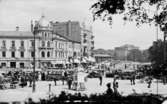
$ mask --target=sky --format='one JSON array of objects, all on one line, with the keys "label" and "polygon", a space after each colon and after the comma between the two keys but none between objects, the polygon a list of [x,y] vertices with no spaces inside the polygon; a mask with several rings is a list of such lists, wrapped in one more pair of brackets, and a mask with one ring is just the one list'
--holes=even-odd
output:
[{"label": "sky", "polygon": [[[39,20],[43,13],[48,20],[49,21],[66,21],[70,20],[74,21],[78,21],[82,22],[86,20],[87,24],[92,25],[93,29],[93,34],[95,37],[94,42],[95,40],[95,49],[99,48],[108,49],[113,49],[117,47],[121,46],[125,44],[131,44],[137,46],[141,49],[145,49],[149,48],[152,44],[152,42],[156,40],[156,27],[147,25],[144,25],[138,28],[134,23],[126,23],[123,21],[121,16],[114,16],[113,20],[113,24],[112,27],[107,23],[100,20],[92,21],[92,15],[90,9],[91,5],[93,4],[95,0],[0,0],[0,31],[14,31],[16,26],[19,26],[21,31],[30,31],[30,21],[33,20]],[[158,38],[162,38],[162,34],[158,34]]]}]

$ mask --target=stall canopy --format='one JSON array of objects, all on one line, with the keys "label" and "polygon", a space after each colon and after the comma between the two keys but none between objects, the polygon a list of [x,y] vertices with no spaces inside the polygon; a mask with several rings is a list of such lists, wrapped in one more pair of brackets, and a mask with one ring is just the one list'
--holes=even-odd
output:
[{"label": "stall canopy", "polygon": [[78,59],[74,59],[74,63],[80,63],[80,60]]},{"label": "stall canopy", "polygon": [[82,58],[81,64],[82,63],[87,63],[87,58]]},{"label": "stall canopy", "polygon": [[95,58],[93,57],[89,57],[88,60],[90,62],[95,62]]}]

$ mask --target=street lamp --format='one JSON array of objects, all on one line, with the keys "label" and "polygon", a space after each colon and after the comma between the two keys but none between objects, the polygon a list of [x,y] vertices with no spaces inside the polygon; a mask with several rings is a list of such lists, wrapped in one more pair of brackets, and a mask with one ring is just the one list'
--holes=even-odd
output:
[{"label": "street lamp", "polygon": [[35,64],[36,66],[35,61],[36,61],[35,58],[35,51],[36,53],[35,48],[36,44],[35,43],[35,36],[37,33],[37,29],[39,28],[35,26],[33,32],[34,39],[33,40],[34,45],[33,48],[34,52],[33,53],[33,64],[34,62],[33,67],[33,81],[32,92],[35,92],[35,86],[36,88],[35,79]]}]

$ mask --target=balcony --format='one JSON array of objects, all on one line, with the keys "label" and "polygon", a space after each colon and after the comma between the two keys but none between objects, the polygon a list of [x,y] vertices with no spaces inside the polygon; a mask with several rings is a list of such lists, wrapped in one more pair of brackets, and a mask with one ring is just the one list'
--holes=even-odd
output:
[{"label": "balcony", "polygon": [[91,49],[92,51],[94,48],[94,46],[92,46]]},{"label": "balcony", "polygon": [[7,48],[4,46],[2,46],[0,50],[3,51],[7,51]]},{"label": "balcony", "polygon": [[29,51],[32,51],[30,52],[34,51],[34,47],[32,45],[29,49]]},{"label": "balcony", "polygon": [[18,50],[21,51],[25,51],[25,47],[21,46],[21,48],[20,46]]},{"label": "balcony", "polygon": [[9,51],[16,51],[16,47],[15,46],[11,46],[13,47],[10,47]]}]

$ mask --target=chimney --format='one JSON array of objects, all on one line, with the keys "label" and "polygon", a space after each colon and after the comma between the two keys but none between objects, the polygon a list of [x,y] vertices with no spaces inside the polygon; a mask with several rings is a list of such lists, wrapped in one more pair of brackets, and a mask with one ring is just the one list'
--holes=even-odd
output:
[{"label": "chimney", "polygon": [[16,31],[19,31],[19,26],[16,26]]}]

